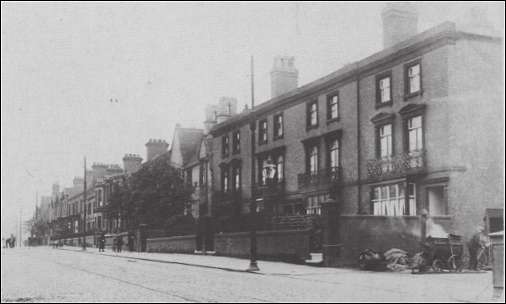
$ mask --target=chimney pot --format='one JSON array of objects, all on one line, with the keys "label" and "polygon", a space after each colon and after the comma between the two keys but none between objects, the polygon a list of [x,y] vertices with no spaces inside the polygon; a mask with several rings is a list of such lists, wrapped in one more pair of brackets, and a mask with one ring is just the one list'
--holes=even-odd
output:
[{"label": "chimney pot", "polygon": [[295,58],[290,56],[276,56],[274,59],[273,66],[271,70],[271,97],[274,98],[297,88],[298,86],[298,70],[295,68],[294,63]]}]

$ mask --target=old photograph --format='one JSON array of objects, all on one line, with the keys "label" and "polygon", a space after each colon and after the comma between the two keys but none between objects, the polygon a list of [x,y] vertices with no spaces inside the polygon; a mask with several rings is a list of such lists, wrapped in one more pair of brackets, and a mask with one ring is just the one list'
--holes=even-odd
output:
[{"label": "old photograph", "polygon": [[125,1],[1,1],[1,303],[100,302],[236,302],[332,302],[403,303],[504,302],[504,248],[505,152],[504,2],[292,1],[263,2]]}]

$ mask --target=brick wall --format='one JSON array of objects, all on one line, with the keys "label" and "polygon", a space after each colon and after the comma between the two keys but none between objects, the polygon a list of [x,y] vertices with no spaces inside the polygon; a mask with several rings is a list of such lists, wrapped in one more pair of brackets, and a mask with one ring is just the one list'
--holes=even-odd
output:
[{"label": "brick wall", "polygon": [[[410,256],[420,251],[420,244],[422,232],[422,217],[414,216],[394,217],[362,215],[351,215],[349,216],[340,216],[338,222],[338,231],[341,247],[338,257],[341,265],[352,266],[356,265],[359,253],[368,248],[382,253],[392,248],[397,248],[407,251]],[[427,227],[428,232],[438,230],[434,225],[438,225],[444,230],[449,232],[451,225],[451,217],[436,217],[428,221]]]},{"label": "brick wall", "polygon": [[[291,230],[289,231],[261,231],[257,232],[257,250],[259,258],[277,260],[283,260],[293,262],[300,262],[306,259],[309,255],[310,230]],[[240,257],[247,258],[250,254],[250,234],[247,232],[242,232],[238,233],[224,233],[215,235],[215,251],[217,255]]]},{"label": "brick wall", "polygon": [[159,238],[151,238],[147,239],[146,244],[146,250],[149,252],[156,252],[179,253],[194,253],[196,246],[196,235],[186,235],[184,236],[165,237]]}]

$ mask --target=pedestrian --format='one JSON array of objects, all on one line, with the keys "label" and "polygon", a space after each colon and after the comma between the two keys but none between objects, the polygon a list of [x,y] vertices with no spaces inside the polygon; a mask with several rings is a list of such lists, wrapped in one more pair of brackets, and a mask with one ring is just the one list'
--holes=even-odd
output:
[{"label": "pedestrian", "polygon": [[98,241],[99,252],[104,252],[104,235],[102,234],[100,234]]},{"label": "pedestrian", "polygon": [[482,226],[478,226],[476,232],[469,241],[468,243],[469,259],[469,269],[474,270],[478,270],[478,253],[484,246],[483,247],[483,242],[482,240],[486,237],[484,233],[484,227]]},{"label": "pedestrian", "polygon": [[113,239],[113,252],[117,252],[117,236],[114,236]]},{"label": "pedestrian", "polygon": [[132,252],[134,248],[134,239],[133,239],[134,237],[132,233],[129,233],[128,236],[128,248],[130,252]]},{"label": "pedestrian", "polygon": [[117,244],[117,248],[118,252],[121,252],[123,243],[123,240],[121,234],[119,237],[118,235]]}]

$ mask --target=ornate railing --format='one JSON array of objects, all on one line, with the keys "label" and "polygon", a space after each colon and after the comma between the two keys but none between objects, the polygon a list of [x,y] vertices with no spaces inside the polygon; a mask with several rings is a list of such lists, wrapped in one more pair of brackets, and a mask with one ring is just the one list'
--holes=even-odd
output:
[{"label": "ornate railing", "polygon": [[342,169],[341,167],[332,167],[321,171],[308,173],[298,174],[298,183],[299,189],[314,186],[327,186],[336,183],[340,182]]},{"label": "ornate railing", "polygon": [[373,179],[378,178],[396,176],[400,176],[408,174],[412,174],[417,173],[425,169],[425,151],[417,151],[413,152],[405,153],[387,158],[381,159],[374,159],[368,161],[367,166],[368,177]]},{"label": "ornate railing", "polygon": [[272,180],[264,184],[256,184],[253,190],[253,195],[256,197],[275,196],[284,194],[285,188],[285,181],[283,180],[280,181],[276,180]]}]

